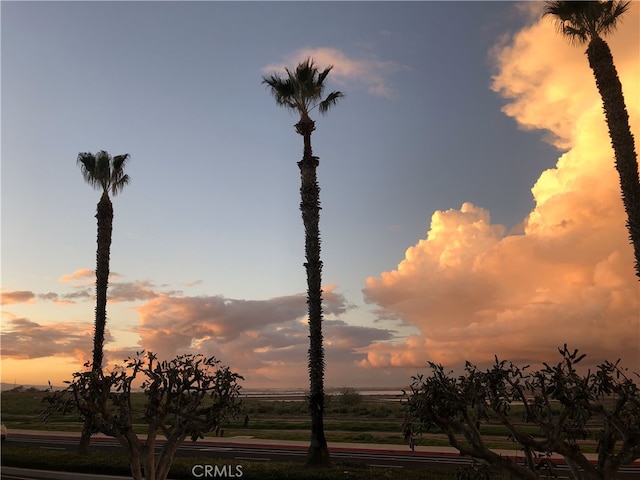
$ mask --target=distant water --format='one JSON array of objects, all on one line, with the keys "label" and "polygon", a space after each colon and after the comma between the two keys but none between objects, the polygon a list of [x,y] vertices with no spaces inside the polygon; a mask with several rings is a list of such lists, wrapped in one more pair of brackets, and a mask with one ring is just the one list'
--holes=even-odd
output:
[{"label": "distant water", "polygon": [[[303,389],[256,389],[242,388],[242,397],[249,398],[260,398],[276,400],[302,400],[309,392]],[[359,389],[355,388],[356,392],[362,396],[373,397],[379,397],[390,400],[401,398],[403,394],[401,388],[393,389]],[[328,388],[324,390],[326,395],[340,395],[342,388]]]}]

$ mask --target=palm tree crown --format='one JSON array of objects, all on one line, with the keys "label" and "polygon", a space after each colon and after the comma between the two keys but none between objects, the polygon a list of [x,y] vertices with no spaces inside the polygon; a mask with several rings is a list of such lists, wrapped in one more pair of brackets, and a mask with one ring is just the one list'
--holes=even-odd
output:
[{"label": "palm tree crown", "polygon": [[607,35],[615,29],[620,16],[627,11],[630,5],[631,1],[568,1],[547,1],[543,15],[550,15],[555,17],[558,30],[575,43],[585,43],[594,38]]},{"label": "palm tree crown", "polygon": [[78,154],[77,162],[81,169],[81,172],[86,182],[97,190],[101,190],[105,193],[110,193],[115,196],[123,190],[130,180],[130,176],[124,173],[124,168],[127,161],[130,157],[129,154],[119,155],[112,158],[109,153],[103,150],[94,155],[88,152]]},{"label": "palm tree crown", "polygon": [[324,86],[324,81],[334,66],[330,66],[320,72],[310,57],[298,65],[295,71],[285,68],[288,77],[284,78],[276,74],[272,74],[263,78],[263,82],[269,86],[277,104],[298,112],[302,120],[309,120],[309,112],[317,106],[321,114],[325,114],[337,103],[338,99],[344,96],[341,91],[333,91],[323,100]]}]

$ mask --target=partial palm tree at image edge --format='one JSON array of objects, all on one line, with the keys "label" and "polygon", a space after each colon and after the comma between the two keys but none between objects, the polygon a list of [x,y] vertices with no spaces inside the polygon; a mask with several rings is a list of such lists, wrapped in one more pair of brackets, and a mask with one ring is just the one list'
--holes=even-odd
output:
[{"label": "partial palm tree at image edge", "polygon": [[547,1],[542,15],[552,17],[559,31],[574,44],[587,44],[586,54],[595,78],[597,87],[602,99],[604,112],[615,157],[615,167],[619,175],[622,199],[627,217],[627,228],[634,253],[636,276],[640,277],[640,179],[633,135],[630,128],[628,114],[621,85],[609,46],[602,37],[614,31],[622,16],[631,6],[631,1]]}]

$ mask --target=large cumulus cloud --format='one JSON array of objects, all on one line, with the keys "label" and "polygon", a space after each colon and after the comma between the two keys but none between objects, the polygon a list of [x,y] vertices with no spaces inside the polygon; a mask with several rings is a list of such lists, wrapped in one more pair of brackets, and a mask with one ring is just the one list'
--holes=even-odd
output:
[{"label": "large cumulus cloud", "polygon": [[[618,180],[600,98],[584,53],[558,36],[551,23],[544,18],[493,51],[498,69],[492,88],[508,99],[503,111],[516,119],[523,128],[548,130],[550,141],[565,151],[554,168],[543,172],[531,191],[537,204],[522,224],[520,234],[505,234],[504,226],[492,224],[488,210],[465,202],[460,209],[434,212],[427,236],[408,249],[404,259],[395,270],[367,279],[364,294],[367,301],[378,305],[380,317],[395,318],[420,330],[403,343],[380,342],[369,349],[363,367],[422,366],[429,360],[452,365],[468,359],[480,362],[490,361],[496,353],[503,358],[533,362],[552,359],[556,347],[566,343],[585,352],[595,361],[620,357],[634,368],[640,363],[640,289],[633,270],[632,252],[628,239]],[[633,131],[638,131],[638,85],[637,28],[639,10],[636,6],[610,42],[623,85]]]}]

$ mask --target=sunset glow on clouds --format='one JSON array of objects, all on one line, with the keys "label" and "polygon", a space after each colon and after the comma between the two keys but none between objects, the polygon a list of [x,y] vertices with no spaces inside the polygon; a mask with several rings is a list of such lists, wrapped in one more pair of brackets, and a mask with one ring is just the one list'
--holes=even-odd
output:
[{"label": "sunset glow on clouds", "polygon": [[69,274],[64,274],[58,279],[60,282],[73,284],[74,285],[92,285],[95,280],[95,271],[90,269],[79,269]]},{"label": "sunset glow on clouds", "polygon": [[[87,352],[91,351],[93,343],[93,328],[91,324],[82,323],[58,322],[55,326],[39,324],[28,319],[9,316],[3,319],[4,329],[2,340],[2,357],[17,359],[28,359],[50,357],[75,357],[84,363]],[[107,332],[106,340],[112,340]]]},{"label": "sunset glow on clouds", "polygon": [[[142,323],[137,329],[144,347],[166,358],[185,351],[216,352],[222,358],[232,359],[233,368],[243,372],[251,372],[252,381],[269,382],[284,380],[290,384],[304,384],[307,369],[300,369],[300,364],[305,362],[308,346],[308,335],[306,294],[298,294],[264,300],[238,300],[219,297],[180,297],[161,295],[137,308]],[[364,357],[355,351],[377,341],[390,339],[393,333],[383,329],[351,326],[335,317],[345,312],[350,307],[344,297],[332,285],[323,289],[325,321],[324,325],[325,345],[328,357],[339,364],[353,365]]]},{"label": "sunset glow on clouds", "polygon": [[1,298],[1,305],[8,305],[17,303],[32,302],[35,297],[34,293],[29,291],[12,291],[8,292],[2,292]]},{"label": "sunset glow on clouds", "polygon": [[[367,367],[405,366],[420,368],[429,360],[457,366],[465,360],[490,363],[494,355],[516,361],[538,362],[553,357],[556,348],[565,343],[586,353],[594,361],[620,358],[632,368],[640,364],[640,289],[635,276],[618,181],[600,99],[586,57],[557,35],[551,23],[543,19],[495,52],[499,68],[492,87],[509,99],[503,110],[525,128],[547,129],[555,145],[569,150],[559,158],[556,168],[545,171],[531,189],[537,205],[522,225],[524,234],[506,236],[504,226],[491,224],[489,212],[467,202],[459,209],[434,212],[427,237],[408,249],[397,269],[367,279],[364,293],[368,302],[379,305],[379,315],[413,326],[421,332],[400,343],[378,343],[368,350],[368,358],[360,364]],[[638,20],[637,7],[627,19],[632,28],[621,28],[610,43],[621,78],[631,121],[632,131],[638,131],[638,84],[637,33],[632,24]]]},{"label": "sunset glow on clouds", "polygon": [[[398,16],[395,24],[376,23],[367,35],[358,31],[340,50],[324,39],[288,54],[261,52],[249,66],[251,85],[260,97],[245,108],[252,112],[264,103],[256,142],[273,141],[270,148],[280,148],[280,138],[265,125],[281,113],[264,93],[257,72],[268,60],[282,59],[263,68],[261,74],[277,72],[311,56],[321,69],[332,64],[331,82],[363,103],[343,110],[350,119],[343,139],[325,138],[324,149],[334,148],[338,165],[322,170],[324,256],[338,249],[352,251],[336,240],[353,236],[362,264],[349,258],[339,270],[327,260],[324,292],[326,384],[334,386],[403,386],[431,360],[456,367],[465,361],[492,362],[494,355],[516,362],[554,361],[557,347],[565,343],[584,352],[593,362],[620,357],[632,368],[640,365],[640,285],[635,277],[618,182],[600,98],[583,47],[571,46],[540,13],[541,2],[524,2],[513,7],[531,16],[531,26],[502,40],[487,54],[495,75],[473,80],[493,97],[503,99],[503,107],[487,102],[501,120],[512,121],[525,131],[545,131],[549,142],[558,148],[556,165],[526,182],[536,203],[516,210],[516,226],[493,223],[502,218],[495,205],[488,209],[466,191],[455,191],[456,202],[410,194],[399,199],[385,181],[398,172],[411,176],[420,191],[433,191],[441,178],[471,176],[464,167],[448,172],[437,170],[431,143],[462,116],[469,115],[475,103],[441,112],[434,96],[448,97],[474,73],[464,65],[449,91],[421,83],[437,76],[424,66],[443,68],[435,59],[450,58],[445,50],[435,56],[421,47],[434,44],[418,24],[411,33],[397,30],[416,18]],[[211,133],[209,124],[201,121],[204,131],[175,138],[223,160],[206,160],[199,168],[212,168],[202,194],[188,170],[160,163],[168,177],[148,177],[143,153],[130,166],[142,169],[116,211],[113,270],[109,280],[106,355],[109,366],[144,348],[166,359],[187,352],[213,355],[245,377],[248,388],[307,386],[308,324],[304,281],[282,288],[282,281],[303,277],[303,239],[299,211],[290,217],[295,230],[274,221],[249,232],[235,230],[255,221],[255,206],[215,201],[206,195],[216,190],[220,172],[230,168],[229,157],[242,166],[242,187],[228,181],[238,193],[265,183],[244,156],[275,169],[276,162],[266,153],[257,160],[230,139],[235,157],[217,150],[221,138],[207,137],[205,148],[196,142]],[[89,267],[95,252],[94,219],[81,210],[87,253],[81,262],[75,252],[64,254],[62,266],[24,272],[19,262],[2,294],[2,379],[44,385],[48,379],[59,385],[91,357],[96,273]],[[623,86],[633,132],[639,136],[640,76],[637,43],[640,8],[635,3],[609,41]],[[152,223],[142,223],[139,207],[179,179],[197,194],[189,203],[178,203],[188,187],[171,197]],[[332,224],[331,203],[341,189],[368,209],[374,197],[383,199],[361,218]],[[354,142],[347,129],[367,129],[358,123],[367,107],[369,118],[408,103],[418,112],[392,116],[392,122],[367,133],[366,141]],[[286,247],[285,256],[300,259],[295,268],[278,264],[265,269],[256,260]],[[407,2],[407,12],[466,8],[451,2]],[[413,151],[410,134],[397,144],[395,127],[428,139]],[[488,176],[516,184],[513,173],[487,167]],[[213,116],[221,125],[235,122],[223,105]],[[283,233],[276,246],[261,237],[262,228]],[[387,26],[402,40],[398,51],[389,47]],[[388,235],[377,251],[369,244],[386,226]],[[469,158],[478,164],[493,156],[477,148]],[[41,256],[54,256],[70,242],[61,242]],[[284,239],[298,235],[299,250],[290,249]],[[347,172],[359,157],[367,159],[358,172]],[[432,176],[411,169],[425,164],[434,168]],[[501,18],[509,8],[486,3]],[[252,145],[251,121],[241,141]],[[430,219],[429,231],[408,230]],[[512,198],[501,190],[494,197],[505,204]],[[223,223],[222,211],[231,211],[232,223]],[[381,217],[380,225],[356,222]],[[461,130],[459,142],[466,142],[470,130]],[[380,1],[380,12],[397,12]],[[165,107],[159,93],[151,105]],[[265,277],[248,278],[255,267]],[[405,45],[420,45],[414,52],[403,51]],[[411,182],[399,175],[395,186]],[[183,223],[175,223],[174,203]],[[293,199],[300,184],[290,183]],[[196,88],[189,83],[168,90]],[[218,268],[228,256],[232,266]],[[357,50],[360,41],[374,47]],[[245,56],[256,50],[251,40]],[[162,228],[146,232],[156,221]],[[530,178],[552,163],[555,155]],[[287,46],[274,52],[292,52]],[[128,213],[134,223],[124,224]]]},{"label": "sunset glow on clouds", "polygon": [[[170,358],[186,352],[212,354],[225,361],[256,384],[305,385],[307,368],[300,368],[305,364],[308,347],[308,333],[306,295],[302,293],[264,300],[231,299],[220,296],[189,296],[173,291],[166,292],[147,282],[124,282],[111,284],[105,347],[105,357],[108,365],[116,364],[143,349],[157,353],[160,358]],[[3,362],[21,359],[35,359],[45,357],[74,358],[80,366],[87,361],[92,348],[92,325],[67,322],[40,324],[4,312]],[[330,284],[323,289],[325,323],[324,330],[326,354],[342,373],[356,374],[357,364],[366,357],[360,350],[378,341],[386,341],[392,339],[395,332],[381,328],[350,325],[338,318],[353,306]],[[135,307],[141,324],[132,328],[140,339],[137,345],[122,346],[114,343],[113,319],[118,317],[119,305],[141,301],[145,302]],[[26,302],[32,296],[21,295]]]}]

